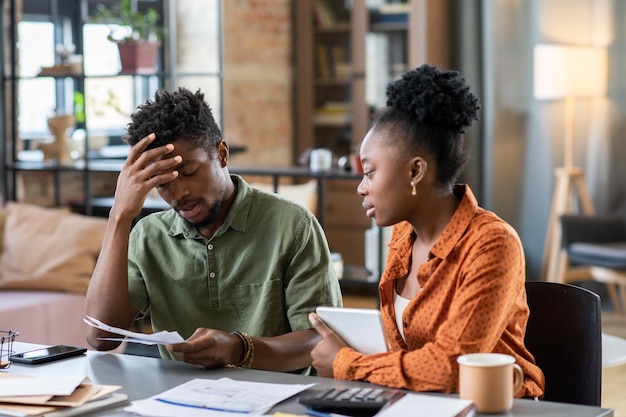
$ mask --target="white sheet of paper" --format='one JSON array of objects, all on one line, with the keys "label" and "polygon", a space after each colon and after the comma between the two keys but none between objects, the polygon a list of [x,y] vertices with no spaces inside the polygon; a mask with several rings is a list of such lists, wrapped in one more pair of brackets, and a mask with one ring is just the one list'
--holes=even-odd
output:
[{"label": "white sheet of paper", "polygon": [[4,378],[0,379],[0,392],[3,397],[22,396],[68,395],[72,394],[77,387],[85,380],[86,375],[74,375],[72,376],[40,377],[16,378]]},{"label": "white sheet of paper", "polygon": [[179,333],[175,331],[172,332],[164,331],[152,334],[148,334],[138,333],[108,325],[96,319],[86,315],[82,320],[87,324],[105,331],[123,336],[123,338],[101,338],[101,340],[108,340],[123,341],[135,343],[140,343],[148,345],[160,344],[164,345],[176,343],[180,343],[185,341]]},{"label": "white sheet of paper", "polygon": [[134,401],[125,410],[141,415],[159,417],[176,417],[182,415],[189,417],[216,416],[233,415],[244,413],[252,415],[258,415],[264,413],[276,404],[312,386],[314,384],[283,384],[237,381],[225,378],[215,380],[205,379],[194,379],[162,393],[144,400]]},{"label": "white sheet of paper", "polygon": [[456,416],[472,404],[470,400],[462,400],[458,398],[454,398],[435,395],[418,394],[408,393],[388,407],[382,409],[375,417],[390,417],[418,415],[433,417],[451,417]]}]

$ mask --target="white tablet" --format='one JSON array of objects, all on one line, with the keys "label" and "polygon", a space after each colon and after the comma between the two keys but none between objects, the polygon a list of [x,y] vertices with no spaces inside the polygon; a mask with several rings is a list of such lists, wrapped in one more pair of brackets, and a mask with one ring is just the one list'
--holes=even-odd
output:
[{"label": "white tablet", "polygon": [[385,335],[380,311],[376,309],[327,307],[320,306],[315,311],[321,319],[351,347],[357,351],[368,354],[382,353],[388,351],[388,345]]}]

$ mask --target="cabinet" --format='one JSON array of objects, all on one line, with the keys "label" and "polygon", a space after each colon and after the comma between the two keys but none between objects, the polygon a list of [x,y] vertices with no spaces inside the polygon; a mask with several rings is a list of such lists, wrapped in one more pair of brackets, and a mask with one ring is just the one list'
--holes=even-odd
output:
[{"label": "cabinet", "polygon": [[[133,111],[160,88],[174,89],[181,85],[202,89],[217,118],[221,122],[220,2],[216,0],[197,2],[185,0],[132,0],[135,8],[156,8],[167,28],[159,52],[157,68],[153,73],[120,74],[117,45],[106,40],[109,28],[104,24],[92,23],[89,18],[98,4],[115,2],[99,0],[9,0],[2,3],[1,16],[2,30],[0,34],[2,45],[0,68],[2,79],[2,150],[3,200],[22,200],[33,188],[35,196],[26,201],[48,205],[64,205],[81,203],[86,213],[91,214],[91,197],[113,195],[115,179],[127,151],[120,139]],[[65,163],[43,160],[35,149],[35,143],[50,140],[51,136],[46,123],[51,111],[75,115],[76,122],[68,131],[73,158]],[[70,45],[75,49],[74,54],[82,57],[82,63],[72,68],[59,68],[59,48],[66,49]],[[194,14],[203,18],[188,18],[184,27],[178,28],[177,23],[183,13]],[[197,37],[204,40],[191,45],[189,39]]]},{"label": "cabinet", "polygon": [[[401,74],[427,61],[448,68],[450,64],[449,0],[409,0],[405,1],[361,0],[348,1],[338,0],[294,0],[295,48],[294,52],[296,73],[295,94],[295,154],[300,155],[308,149],[321,147],[330,148],[338,157],[357,152],[361,141],[369,129],[372,113],[386,104],[385,90],[388,83],[398,78]],[[345,182],[328,184],[325,226],[331,248],[340,253],[352,264],[364,265],[364,249],[365,232],[371,225],[361,209],[362,198],[356,193],[357,179],[352,184]]]}]

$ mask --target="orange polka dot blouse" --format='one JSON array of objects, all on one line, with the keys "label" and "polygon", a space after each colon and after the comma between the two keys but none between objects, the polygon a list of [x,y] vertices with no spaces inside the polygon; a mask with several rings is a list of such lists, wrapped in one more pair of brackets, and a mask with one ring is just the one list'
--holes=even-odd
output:
[{"label": "orange polka dot blouse", "polygon": [[524,346],[524,335],[529,314],[525,290],[525,259],[520,239],[514,229],[494,214],[479,207],[476,199],[467,185],[456,185],[454,192],[462,200],[450,222],[429,253],[429,260],[420,266],[417,278],[422,288],[404,310],[402,321],[406,343],[402,338],[396,324],[394,309],[394,294],[395,280],[406,275],[410,269],[411,251],[415,236],[412,226],[405,222],[396,225],[393,230],[386,267],[379,286],[382,313],[386,334],[390,343],[390,352],[373,355],[367,355],[345,347],[340,350],[333,363],[334,378],[349,380],[362,380],[381,385],[418,391],[458,392],[458,366],[455,359],[461,354],[479,352],[494,352],[512,355],[524,371],[525,381],[519,396],[543,396],[544,374],[534,363],[534,358]]}]

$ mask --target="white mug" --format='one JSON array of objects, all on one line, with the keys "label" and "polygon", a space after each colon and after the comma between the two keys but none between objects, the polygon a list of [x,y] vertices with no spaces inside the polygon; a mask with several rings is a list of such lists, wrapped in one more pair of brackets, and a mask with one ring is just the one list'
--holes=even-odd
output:
[{"label": "white mug", "polygon": [[478,353],[459,356],[457,360],[459,367],[459,398],[469,400],[475,404],[478,413],[500,413],[508,411],[512,408],[514,396],[519,393],[523,385],[524,377],[521,367],[515,363],[515,358],[509,355],[493,353]]},{"label": "white mug", "polygon": [[319,148],[311,150],[310,155],[310,170],[314,172],[327,171],[331,170],[332,166],[333,158],[333,154],[330,149],[322,148]]}]

